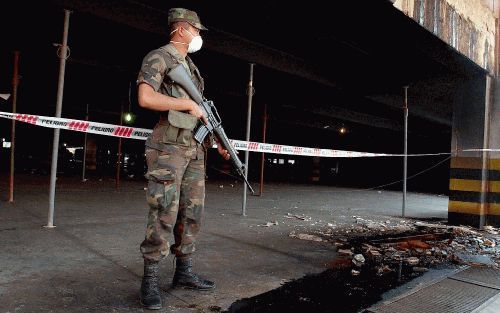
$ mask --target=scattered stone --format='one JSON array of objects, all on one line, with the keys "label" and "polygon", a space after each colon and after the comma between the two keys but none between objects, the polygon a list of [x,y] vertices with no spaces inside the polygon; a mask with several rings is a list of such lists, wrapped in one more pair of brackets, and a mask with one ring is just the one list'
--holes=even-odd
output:
[{"label": "scattered stone", "polygon": [[417,265],[419,262],[419,258],[415,257],[410,257],[406,259],[405,258],[406,263],[411,266]]},{"label": "scattered stone", "polygon": [[296,232],[291,232],[289,235],[289,237],[296,238],[303,240],[307,240],[320,242],[324,241],[323,239],[315,235],[307,234],[303,233],[297,234],[294,233]]},{"label": "scattered stone", "polygon": [[381,256],[380,252],[376,250],[369,250],[368,253],[370,256],[376,258]]},{"label": "scattered stone", "polygon": [[496,245],[495,241],[493,241],[489,239],[485,239],[483,243],[485,243],[483,244],[489,247],[495,247]]},{"label": "scattered stone", "polygon": [[365,261],[365,259],[363,255],[361,254],[357,254],[353,257],[352,261],[355,265],[359,267],[363,265]]},{"label": "scattered stone", "polygon": [[353,252],[351,250],[347,249],[339,249],[338,252],[340,255],[345,256],[349,256],[349,257],[353,256]]},{"label": "scattered stone", "polygon": [[484,226],[484,231],[488,232],[488,233],[496,235],[499,234],[499,231],[492,226]]},{"label": "scattered stone", "polygon": [[362,243],[362,248],[367,251],[372,250],[376,250],[377,248],[372,245],[365,243],[363,245]]},{"label": "scattered stone", "polygon": [[219,306],[214,305],[210,306],[207,308],[212,312],[221,312],[222,310],[223,309]]},{"label": "scattered stone", "polygon": [[440,224],[434,224],[423,222],[417,221],[416,223],[415,221],[415,226],[420,227],[430,228],[447,229],[448,227],[448,226]]},{"label": "scattered stone", "polygon": [[394,227],[397,232],[406,232],[412,230],[412,227],[407,225],[398,225]]},{"label": "scattered stone", "polygon": [[265,224],[261,224],[257,226],[265,227],[276,226],[278,225],[278,222],[276,221],[272,221],[274,222],[268,222]]},{"label": "scattered stone", "polygon": [[392,270],[388,265],[384,265],[376,267],[377,273],[378,275],[382,275],[393,271]]},{"label": "scattered stone", "polygon": [[288,213],[286,213],[288,214],[283,217],[288,218],[294,218],[305,221],[310,221],[311,219],[312,218],[305,215],[299,215]]}]

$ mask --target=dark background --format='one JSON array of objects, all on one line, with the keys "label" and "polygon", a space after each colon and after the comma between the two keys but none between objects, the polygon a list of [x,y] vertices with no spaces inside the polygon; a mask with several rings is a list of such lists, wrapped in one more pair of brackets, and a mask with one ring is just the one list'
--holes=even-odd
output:
[{"label": "dark background", "polygon": [[[251,8],[235,2],[222,2],[212,7],[209,3],[194,1],[139,1],[144,5],[163,12],[174,6],[184,6],[198,11],[205,25],[298,57],[338,86],[332,87],[259,64],[255,65],[251,141],[262,141],[262,119],[264,104],[268,107],[267,142],[289,145],[370,152],[403,153],[403,131],[371,126],[369,118],[363,123],[356,123],[319,113],[333,106],[394,121],[402,125],[404,111],[400,108],[371,100],[372,95],[391,94],[403,104],[403,85],[410,85],[409,153],[450,152],[451,127],[412,113],[412,106],[421,106],[430,99],[417,98],[426,90],[411,89],[416,83],[435,78],[451,77],[450,81],[458,80],[464,75],[396,41],[400,33],[392,23],[392,33],[381,33],[388,4],[379,0],[380,13],[357,9],[353,4],[337,4],[335,12],[324,12],[319,1],[311,10],[277,1],[254,2]],[[67,62],[62,117],[84,120],[87,103],[91,121],[119,124],[121,107],[136,114],[135,127],[153,128],[158,114],[141,109],[137,104],[135,80],[143,57],[151,50],[167,43],[166,20],[164,35],[144,31],[84,12],[75,11],[71,14],[68,44],[72,52]],[[55,110],[59,62],[54,44],[62,41],[63,10],[58,1],[42,1],[35,3],[20,1],[3,6],[1,24],[3,44],[0,53],[0,93],[11,93],[13,50],[20,50],[20,78],[17,112],[53,116]],[[249,75],[248,61],[206,48],[192,55],[206,82],[205,96],[214,101],[222,117],[225,129],[230,138],[243,140],[245,136],[247,101],[246,91]],[[368,188],[402,179],[402,157],[383,157],[379,158],[320,158],[320,184]],[[49,173],[53,130],[17,122],[16,149],[16,171],[44,175]],[[312,175],[312,158],[267,154],[266,159],[266,181],[309,182]],[[118,139],[105,136],[88,135],[96,143],[98,170],[87,172],[90,177],[114,177]],[[445,162],[435,168],[409,181],[408,190],[441,193],[448,193],[449,161]],[[142,179],[144,141],[123,139],[123,154],[135,162],[124,169],[124,179]],[[62,148],[59,170],[62,175],[81,175],[81,154],[71,155]],[[446,89],[434,86],[434,90],[442,90],[434,104],[451,124],[453,84]],[[409,157],[409,176],[445,160],[446,156]],[[208,179],[234,179],[218,172],[228,167],[212,149],[208,157]],[[60,142],[70,147],[82,147],[84,135],[78,132],[62,131]],[[250,180],[258,181],[260,154],[251,153]],[[0,137],[10,139],[10,120],[0,119]],[[8,149],[1,149],[0,171],[8,172]],[[209,30],[204,38],[209,45],[217,45],[217,37]],[[0,111],[11,111],[11,100],[0,102]],[[338,129],[343,126],[349,131],[340,135]],[[385,188],[400,189],[402,184],[395,184]],[[380,25],[369,24],[374,18]]]}]

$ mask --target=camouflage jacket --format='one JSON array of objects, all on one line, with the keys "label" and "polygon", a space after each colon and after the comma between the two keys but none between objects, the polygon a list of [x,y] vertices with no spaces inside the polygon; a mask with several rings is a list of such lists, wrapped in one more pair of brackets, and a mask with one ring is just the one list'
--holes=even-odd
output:
[{"label": "camouflage jacket", "polygon": [[154,90],[166,95],[178,98],[190,98],[183,88],[169,80],[166,74],[174,67],[179,64],[182,64],[191,75],[193,81],[202,94],[204,89],[204,81],[198,69],[188,55],[184,58],[177,50],[172,43],[170,43],[148,53],[143,60],[140,72],[137,80],[137,84],[146,83],[153,87]]},{"label": "camouflage jacket", "polygon": [[[169,96],[177,98],[190,98],[186,91],[180,86],[169,79],[166,75],[170,70],[179,64],[182,64],[190,75],[192,80],[202,94],[204,87],[204,81],[198,69],[193,62],[188,56],[184,57],[179,53],[173,44],[170,43],[150,52],[144,57],[137,81],[137,84],[146,83],[156,91]],[[171,127],[171,122],[181,119],[185,120],[192,116],[181,117],[178,112],[174,112],[170,115],[168,111],[160,113],[160,122],[156,125],[152,140],[158,142],[183,145],[192,147],[194,139],[190,138],[192,129],[188,132],[182,130],[179,132],[175,127]],[[155,129],[162,127],[167,129]],[[172,138],[177,136],[178,140]],[[180,138],[181,134],[183,138]]]}]

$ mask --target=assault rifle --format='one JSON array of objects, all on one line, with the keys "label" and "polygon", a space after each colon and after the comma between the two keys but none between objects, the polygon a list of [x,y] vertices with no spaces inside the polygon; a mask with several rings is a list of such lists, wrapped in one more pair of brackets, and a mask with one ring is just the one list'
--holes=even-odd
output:
[{"label": "assault rifle", "polygon": [[208,134],[215,134],[216,137],[220,145],[230,153],[230,160],[240,176],[243,178],[250,191],[254,194],[254,191],[247,179],[245,175],[245,166],[238,157],[236,151],[230,142],[221,124],[221,119],[213,102],[206,99],[203,96],[196,87],[185,69],[183,65],[179,64],[167,73],[167,76],[173,81],[182,87],[201,108],[208,124],[200,123],[194,131],[194,138],[198,143],[202,143]]}]

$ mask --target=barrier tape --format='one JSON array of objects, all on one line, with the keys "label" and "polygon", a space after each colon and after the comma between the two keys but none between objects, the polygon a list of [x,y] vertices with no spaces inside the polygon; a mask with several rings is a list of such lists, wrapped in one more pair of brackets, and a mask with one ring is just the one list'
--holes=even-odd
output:
[{"label": "barrier tape", "polygon": [[[151,129],[137,128],[89,121],[24,114],[15,114],[7,112],[0,112],[0,117],[14,120],[44,127],[62,129],[116,137],[144,140],[153,133]],[[335,157],[343,157],[347,158],[362,157],[379,157],[404,156],[404,154],[394,154],[374,153],[351,151],[313,148],[293,146],[234,140],[230,140],[235,149],[245,151],[304,156]],[[408,156],[425,156],[448,155],[452,153],[430,153],[426,154],[408,154]],[[468,149],[475,151],[491,150],[496,151],[500,151],[500,149]]]},{"label": "barrier tape", "polygon": [[459,151],[466,152],[500,152],[500,149],[463,149]]},{"label": "barrier tape", "polygon": [[39,126],[51,128],[56,128],[103,135],[126,138],[146,140],[146,139],[152,132],[152,130],[140,128],[121,126],[110,124],[85,121],[71,119],[50,117],[44,116],[24,114],[16,114],[4,112],[0,112],[0,117],[10,119]]}]

